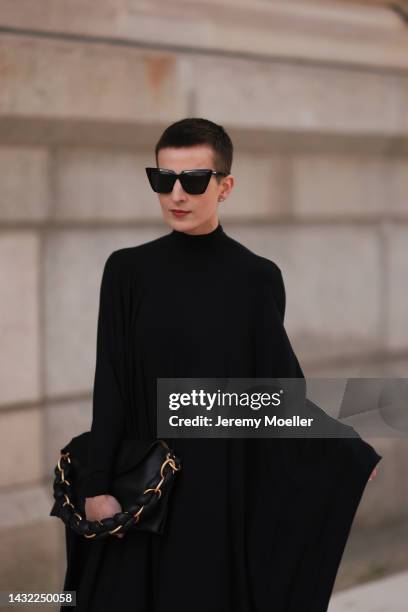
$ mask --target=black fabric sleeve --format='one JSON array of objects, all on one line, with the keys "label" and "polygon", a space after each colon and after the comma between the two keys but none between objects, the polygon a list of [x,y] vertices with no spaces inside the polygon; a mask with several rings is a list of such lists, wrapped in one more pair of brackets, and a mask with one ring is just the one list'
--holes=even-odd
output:
[{"label": "black fabric sleeve", "polygon": [[120,271],[117,259],[117,250],[108,257],[105,263],[100,287],[97,332],[96,361],[93,391],[92,423],[89,444],[87,472],[83,490],[86,498],[109,493],[116,452],[124,431],[125,413],[124,391],[125,327],[123,311],[124,296],[120,281]]},{"label": "black fabric sleeve", "polygon": [[256,331],[255,335],[256,351],[256,365],[257,377],[289,378],[296,377],[303,378],[303,373],[286,332],[284,325],[284,321],[286,302],[286,293],[281,270],[274,264],[267,262],[271,264],[264,268],[256,291],[257,295],[255,310]]},{"label": "black fabric sleeve", "polygon": [[281,315],[282,321],[283,324],[284,320],[286,307],[286,294],[285,287],[282,274],[279,268],[276,278],[276,293],[275,291],[276,298],[276,302],[278,310]]}]

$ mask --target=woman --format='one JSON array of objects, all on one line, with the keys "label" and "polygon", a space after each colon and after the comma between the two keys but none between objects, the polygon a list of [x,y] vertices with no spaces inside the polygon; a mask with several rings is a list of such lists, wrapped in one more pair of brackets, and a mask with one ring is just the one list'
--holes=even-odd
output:
[{"label": "woman", "polygon": [[[326,610],[347,537],[367,480],[381,457],[359,437],[352,439],[173,439],[168,441],[182,461],[163,536],[133,531],[93,543],[66,530],[68,563],[64,589],[77,591],[77,611],[193,612],[322,612]],[[218,219],[218,208],[233,189],[231,140],[222,127],[203,119],[192,118],[178,121],[166,129],[156,146],[156,169],[147,170],[151,186],[158,194],[164,220],[172,231],[147,243],[113,251],[106,261],[101,284],[90,453],[90,476],[86,486],[86,516],[92,521],[119,513],[120,503],[109,494],[113,463],[120,439],[125,436],[147,438],[156,437],[156,378],[269,377],[304,377],[284,328],[285,292],[281,271],[275,263],[255,254],[226,234]],[[193,169],[212,170],[208,172],[178,174]]]}]

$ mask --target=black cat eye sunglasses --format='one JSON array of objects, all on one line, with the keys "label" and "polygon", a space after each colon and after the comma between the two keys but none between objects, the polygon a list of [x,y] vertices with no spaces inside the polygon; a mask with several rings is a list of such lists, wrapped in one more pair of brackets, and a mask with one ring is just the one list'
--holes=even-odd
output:
[{"label": "black cat eye sunglasses", "polygon": [[178,177],[184,190],[188,193],[194,195],[203,194],[206,190],[212,175],[219,176],[227,176],[227,173],[214,171],[210,169],[198,169],[184,170],[178,174],[171,170],[153,167],[147,167],[145,168],[151,187],[157,193],[171,193]]}]

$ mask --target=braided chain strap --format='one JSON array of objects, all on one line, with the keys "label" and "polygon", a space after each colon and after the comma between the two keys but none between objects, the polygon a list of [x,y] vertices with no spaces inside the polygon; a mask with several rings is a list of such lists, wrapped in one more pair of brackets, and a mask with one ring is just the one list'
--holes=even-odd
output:
[{"label": "braided chain strap", "polygon": [[128,531],[134,524],[138,523],[146,506],[150,512],[157,501],[162,495],[162,488],[171,474],[180,469],[180,464],[172,453],[168,452],[160,468],[160,480],[155,486],[144,490],[137,498],[135,503],[126,511],[117,513],[112,517],[105,518],[100,521],[89,521],[80,514],[72,502],[72,490],[71,483],[68,479],[71,473],[72,466],[69,452],[64,453],[60,452],[60,457],[54,471],[56,477],[54,481],[54,500],[62,502],[61,517],[74,531],[88,539],[101,539],[110,535]]}]

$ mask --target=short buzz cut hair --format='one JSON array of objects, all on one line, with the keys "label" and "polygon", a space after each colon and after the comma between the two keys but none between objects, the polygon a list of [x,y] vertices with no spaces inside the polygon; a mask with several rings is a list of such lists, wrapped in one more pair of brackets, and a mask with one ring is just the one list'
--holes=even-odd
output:
[{"label": "short buzz cut hair", "polygon": [[[203,118],[189,117],[178,121],[172,124],[165,129],[156,145],[155,150],[156,165],[158,166],[158,156],[159,150],[168,147],[180,148],[183,147],[191,147],[199,145],[207,145],[212,148],[213,152],[214,169],[218,172],[224,172],[228,175],[231,171],[233,155],[233,145],[231,139],[222,126]],[[215,177],[218,179],[223,177]]]}]

